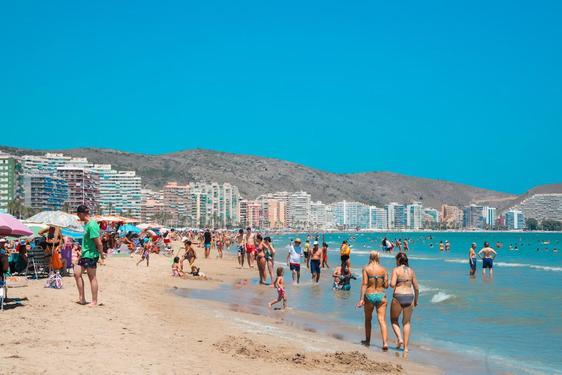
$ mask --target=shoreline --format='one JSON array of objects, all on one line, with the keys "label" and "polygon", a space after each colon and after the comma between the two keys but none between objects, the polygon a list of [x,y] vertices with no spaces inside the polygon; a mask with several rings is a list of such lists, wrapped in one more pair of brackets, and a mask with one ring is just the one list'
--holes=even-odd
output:
[{"label": "shoreline", "polygon": [[[171,259],[160,255],[153,255],[150,268],[144,265],[135,266],[136,260],[125,256],[109,256],[106,265],[97,268],[100,285],[100,306],[92,308],[76,304],[77,295],[73,277],[63,277],[63,289],[43,289],[44,279],[23,281],[24,287],[8,289],[8,297],[25,299],[19,304],[10,303],[7,309],[1,313],[4,321],[3,330],[2,373],[91,373],[95,371],[120,374],[139,373],[182,373],[188,370],[193,373],[207,374],[248,373],[277,374],[281,371],[302,374],[348,373],[436,374],[442,372],[435,367],[397,358],[387,353],[378,353],[355,344],[286,325],[282,319],[234,311],[224,304],[192,298],[181,298],[169,292],[182,288],[202,290],[216,288],[243,278],[250,279],[255,277],[255,270],[236,268],[234,257],[227,256],[223,259],[198,259],[199,265],[211,280],[204,280],[171,278]],[[65,364],[80,362],[80,367],[76,369]],[[86,296],[89,301],[89,284],[86,279]],[[198,257],[202,257],[201,249],[197,248]],[[255,327],[266,327],[261,332]],[[176,250],[180,244],[173,243]]]}]

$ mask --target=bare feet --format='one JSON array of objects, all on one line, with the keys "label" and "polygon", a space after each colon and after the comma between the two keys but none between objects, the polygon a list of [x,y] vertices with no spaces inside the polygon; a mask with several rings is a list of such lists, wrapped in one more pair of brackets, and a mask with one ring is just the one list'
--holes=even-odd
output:
[{"label": "bare feet", "polygon": [[363,341],[362,339],[361,344],[368,347],[369,345],[370,347],[370,341],[364,340]]},{"label": "bare feet", "polygon": [[398,341],[396,348],[397,350],[401,349],[401,347],[405,344],[401,341]]}]

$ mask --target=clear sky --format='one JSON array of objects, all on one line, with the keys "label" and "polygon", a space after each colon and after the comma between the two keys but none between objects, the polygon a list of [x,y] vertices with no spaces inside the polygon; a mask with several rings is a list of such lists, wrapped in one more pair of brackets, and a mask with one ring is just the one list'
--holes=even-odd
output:
[{"label": "clear sky", "polygon": [[539,184],[562,181],[562,1],[429,1],[263,1],[42,1],[13,1],[3,4],[0,16],[0,144],[34,148],[107,147],[128,151],[156,153],[202,148],[280,158],[335,172],[390,171],[417,176],[445,179],[517,194]]}]

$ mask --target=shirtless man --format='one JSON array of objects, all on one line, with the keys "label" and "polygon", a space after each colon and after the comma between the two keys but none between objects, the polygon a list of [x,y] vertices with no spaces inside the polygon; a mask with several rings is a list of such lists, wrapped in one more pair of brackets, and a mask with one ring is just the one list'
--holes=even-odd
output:
[{"label": "shirtless man", "polygon": [[488,242],[484,242],[484,248],[483,248],[478,252],[478,256],[483,259],[483,265],[482,274],[484,277],[486,273],[486,269],[489,269],[489,276],[492,277],[493,275],[493,261],[497,254],[495,250],[491,248]]},{"label": "shirtless man", "polygon": [[239,263],[241,268],[243,268],[244,264],[245,244],[244,233],[243,229],[239,229],[238,233],[235,238],[238,248],[237,254]]},{"label": "shirtless man", "polygon": [[255,255],[256,249],[255,239],[255,235],[252,231],[250,227],[249,226],[246,230],[246,234],[244,237],[244,241],[249,268],[253,268],[253,259]]},{"label": "shirtless man", "polygon": [[320,275],[320,264],[322,257],[322,253],[323,253],[321,249],[319,249],[319,245],[317,241],[314,241],[313,246],[311,253],[310,264],[310,268],[312,275],[312,281],[316,283],[320,282],[319,281]]}]

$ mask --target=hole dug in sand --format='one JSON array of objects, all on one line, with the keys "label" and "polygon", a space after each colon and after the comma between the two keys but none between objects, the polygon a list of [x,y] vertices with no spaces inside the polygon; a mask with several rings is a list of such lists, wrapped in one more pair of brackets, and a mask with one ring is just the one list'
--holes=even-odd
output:
[{"label": "hole dug in sand", "polygon": [[364,353],[358,351],[325,353],[316,352],[304,353],[298,353],[294,349],[285,347],[277,347],[273,348],[260,345],[248,338],[242,337],[227,336],[226,338],[214,344],[215,348],[220,352],[234,356],[240,356],[252,359],[261,359],[269,362],[282,363],[287,363],[302,367],[328,370],[332,372],[350,373],[359,372],[393,374],[399,374],[403,373],[403,369],[401,365],[388,362],[376,361],[371,359]]}]

